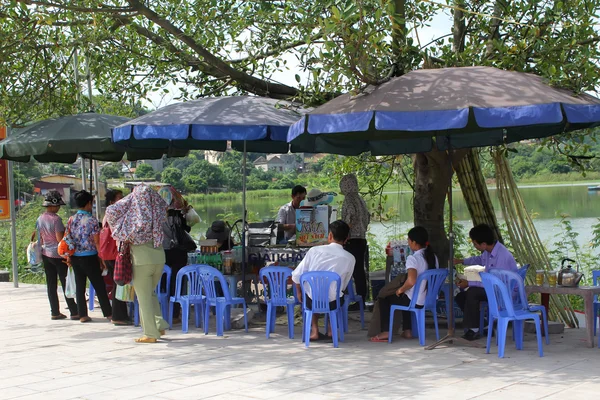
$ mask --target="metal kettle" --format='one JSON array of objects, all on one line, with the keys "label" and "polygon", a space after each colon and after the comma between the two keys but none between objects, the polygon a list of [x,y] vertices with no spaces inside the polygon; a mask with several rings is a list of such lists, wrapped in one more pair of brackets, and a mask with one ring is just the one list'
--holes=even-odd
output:
[{"label": "metal kettle", "polygon": [[[584,275],[579,272],[579,264],[573,259],[566,258],[562,260],[561,269],[558,274],[557,281],[558,286],[570,287],[577,287]],[[565,262],[571,262],[576,264],[578,270],[574,270],[570,264],[565,267]]]}]

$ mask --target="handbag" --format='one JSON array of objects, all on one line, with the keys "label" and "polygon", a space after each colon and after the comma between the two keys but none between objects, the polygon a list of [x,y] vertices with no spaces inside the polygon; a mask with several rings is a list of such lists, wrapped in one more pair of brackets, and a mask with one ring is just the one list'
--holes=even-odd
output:
[{"label": "handbag", "polygon": [[99,257],[104,260],[116,260],[118,253],[116,242],[112,237],[112,233],[110,227],[107,222],[105,222],[100,232],[100,240]]},{"label": "handbag", "polygon": [[76,248],[75,247],[75,243],[70,234],[70,229],[72,218],[71,216],[68,221],[66,229],[63,237],[59,243],[57,249],[58,254],[62,257],[67,259],[72,256],[75,252]]},{"label": "handbag", "polygon": [[189,252],[196,250],[197,246],[195,242],[191,236],[183,227],[181,223],[181,219],[179,217],[175,217],[169,216],[168,220],[172,233],[171,243],[169,249],[177,249],[182,251]]},{"label": "handbag", "polygon": [[68,268],[65,287],[65,296],[68,298],[72,298],[72,299],[76,298],[76,286],[75,275],[73,269],[73,267],[69,266]]},{"label": "handbag", "polygon": [[42,255],[41,246],[38,227],[36,222],[36,232],[32,234],[31,239],[26,251],[27,253],[27,260],[30,265],[36,266],[42,263]]},{"label": "handbag", "polygon": [[130,246],[128,242],[121,242],[119,246],[119,250],[116,259],[115,258],[114,274],[113,278],[116,284],[122,286],[127,284],[132,281],[132,264]]},{"label": "handbag", "polygon": [[191,227],[195,225],[196,224],[201,222],[201,218],[200,217],[194,209],[194,208],[190,206],[189,210],[186,212],[185,217],[187,225]]},{"label": "handbag", "polygon": [[135,299],[135,293],[134,286],[131,284],[128,284],[124,285],[117,285],[115,293],[116,298],[124,302],[133,302]]}]

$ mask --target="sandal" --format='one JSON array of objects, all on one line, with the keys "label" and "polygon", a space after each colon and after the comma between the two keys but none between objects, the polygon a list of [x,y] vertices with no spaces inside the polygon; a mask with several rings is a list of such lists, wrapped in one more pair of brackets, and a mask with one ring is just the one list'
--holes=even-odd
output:
[{"label": "sandal", "polygon": [[375,336],[370,338],[369,341],[372,342],[378,342],[382,343],[386,342],[386,343],[388,342],[388,338],[381,338],[377,335]]},{"label": "sandal", "polygon": [[66,319],[67,317],[66,315],[62,314],[57,314],[59,315],[55,315],[51,316],[51,320],[59,320]]},{"label": "sandal", "polygon": [[135,342],[138,343],[156,343],[157,341],[157,339],[148,337],[146,336],[145,336],[135,339]]},{"label": "sandal", "polygon": [[160,330],[159,332],[161,336],[165,336],[166,334],[166,330],[162,329],[164,330]]},{"label": "sandal", "polygon": [[80,322],[83,323],[91,322],[93,320],[88,316],[80,318]]},{"label": "sandal", "polygon": [[112,324],[118,326],[127,326],[133,324],[129,321],[126,321],[112,320]]}]

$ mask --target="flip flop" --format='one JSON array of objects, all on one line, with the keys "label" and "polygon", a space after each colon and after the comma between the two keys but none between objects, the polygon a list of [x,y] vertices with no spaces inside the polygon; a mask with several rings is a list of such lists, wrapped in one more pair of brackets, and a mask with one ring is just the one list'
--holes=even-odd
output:
[{"label": "flip flop", "polygon": [[369,339],[370,342],[377,342],[381,343],[385,342],[386,343],[388,342],[388,338],[381,338],[377,336],[374,336]]},{"label": "flip flop", "polygon": [[157,341],[157,339],[144,336],[136,339],[135,338],[135,342],[138,343],[156,343]]}]

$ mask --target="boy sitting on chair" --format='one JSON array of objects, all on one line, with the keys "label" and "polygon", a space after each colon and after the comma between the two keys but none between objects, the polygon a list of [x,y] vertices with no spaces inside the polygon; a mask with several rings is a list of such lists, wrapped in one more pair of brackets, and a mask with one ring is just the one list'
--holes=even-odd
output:
[{"label": "boy sitting on chair", "polygon": [[[354,256],[343,248],[344,243],[347,241],[350,229],[346,222],[338,220],[331,223],[329,227],[328,241],[328,245],[317,246],[310,249],[304,258],[292,273],[292,279],[296,286],[298,297],[302,302],[302,290],[300,284],[300,278],[303,273],[315,271],[328,271],[337,273],[341,279],[341,287],[339,288],[340,302],[340,307],[344,300],[342,291],[345,290],[352,276],[354,270],[355,260]],[[318,328],[318,315],[313,315],[310,340],[326,339],[327,337],[319,333]],[[329,291],[330,310],[337,307],[336,300],[337,294],[332,284]],[[312,301],[310,288],[306,287],[307,297],[305,307],[312,310]],[[327,336],[331,336],[331,332],[328,329]]]}]

